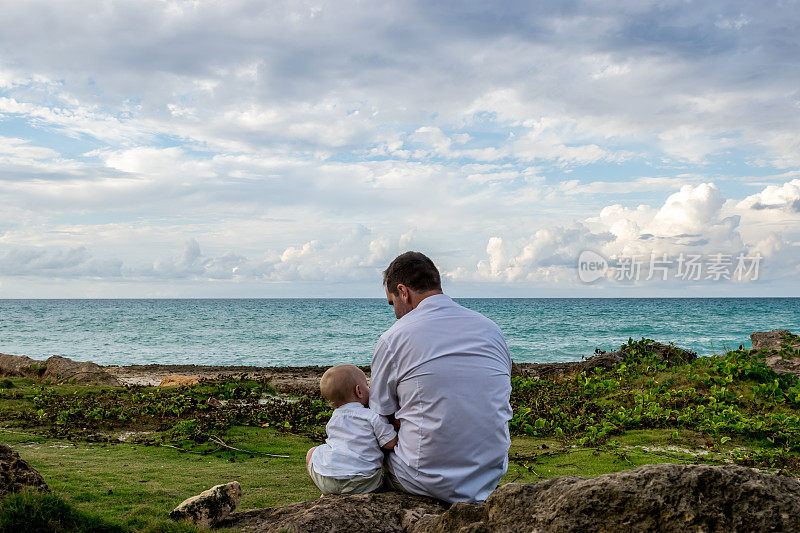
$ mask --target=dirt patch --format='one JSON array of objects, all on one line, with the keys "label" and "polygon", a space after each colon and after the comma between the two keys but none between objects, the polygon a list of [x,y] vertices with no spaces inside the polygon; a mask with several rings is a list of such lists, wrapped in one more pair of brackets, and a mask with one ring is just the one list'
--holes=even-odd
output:
[{"label": "dirt patch", "polygon": [[[158,386],[164,378],[174,375],[189,375],[207,379],[227,378],[268,379],[277,392],[294,395],[319,396],[319,381],[322,375],[329,367],[325,366],[293,367],[222,366],[184,365],[170,365],[150,364],[145,365],[111,366],[103,367],[106,372],[114,376],[122,384],[131,385]],[[361,368],[369,376],[369,366],[362,366]]]}]

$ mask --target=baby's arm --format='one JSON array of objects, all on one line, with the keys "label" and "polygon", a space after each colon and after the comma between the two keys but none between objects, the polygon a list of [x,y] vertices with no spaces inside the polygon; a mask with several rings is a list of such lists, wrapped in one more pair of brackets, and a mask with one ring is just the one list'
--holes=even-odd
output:
[{"label": "baby's arm", "polygon": [[376,414],[375,412],[371,418],[374,434],[380,447],[386,450],[390,450],[394,448],[398,441],[397,433],[392,425],[388,423],[384,417]]},{"label": "baby's arm", "polygon": [[400,423],[400,421],[395,418],[394,414],[393,414],[386,416],[387,421],[393,426],[396,431],[399,431]]}]

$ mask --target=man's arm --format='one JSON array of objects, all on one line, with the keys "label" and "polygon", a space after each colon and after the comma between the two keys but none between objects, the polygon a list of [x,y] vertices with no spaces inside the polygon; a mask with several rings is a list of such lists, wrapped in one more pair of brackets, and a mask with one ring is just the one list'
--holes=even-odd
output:
[{"label": "man's arm", "polygon": [[393,358],[383,339],[379,339],[373,357],[371,368],[370,396],[369,407],[379,415],[387,416],[392,415],[392,421],[399,407],[397,396],[397,376]]},{"label": "man's arm", "polygon": [[385,450],[391,450],[397,445],[398,441],[398,437],[396,435],[394,438],[381,447]]}]

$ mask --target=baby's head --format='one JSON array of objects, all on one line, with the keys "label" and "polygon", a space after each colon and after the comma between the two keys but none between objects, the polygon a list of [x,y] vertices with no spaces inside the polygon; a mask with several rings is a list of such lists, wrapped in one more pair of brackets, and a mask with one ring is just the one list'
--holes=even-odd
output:
[{"label": "baby's head", "polygon": [[353,365],[345,364],[329,368],[323,375],[320,382],[320,389],[323,397],[335,408],[350,402],[358,402],[367,407],[369,400],[369,388],[365,373]]}]

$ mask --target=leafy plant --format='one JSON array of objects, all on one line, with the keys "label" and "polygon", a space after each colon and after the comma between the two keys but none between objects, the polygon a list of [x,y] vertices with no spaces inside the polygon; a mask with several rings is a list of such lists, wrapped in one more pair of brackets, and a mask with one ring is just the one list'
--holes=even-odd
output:
[{"label": "leafy plant", "polygon": [[599,368],[589,374],[583,373],[569,381],[514,378],[511,400],[514,413],[510,426],[511,433],[574,438],[580,445],[591,446],[602,444],[611,436],[633,429],[661,428],[674,430],[689,429],[700,432],[720,444],[725,444],[733,438],[754,439],[766,446],[787,451],[800,450],[800,417],[796,412],[780,408],[785,404],[796,405],[800,399],[800,380],[788,374],[776,375],[756,354],[741,350],[731,351],[723,355],[698,359],[690,363],[669,364],[662,354],[654,354],[652,340],[630,341],[620,349],[626,354],[624,361],[609,369]]}]

